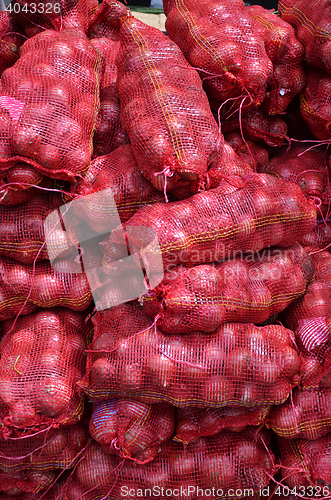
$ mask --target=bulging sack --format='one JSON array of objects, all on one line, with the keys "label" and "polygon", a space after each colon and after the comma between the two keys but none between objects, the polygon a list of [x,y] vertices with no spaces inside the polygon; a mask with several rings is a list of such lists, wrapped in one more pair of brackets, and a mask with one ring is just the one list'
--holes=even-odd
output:
[{"label": "bulging sack", "polygon": [[96,51],[83,33],[76,30],[65,29],[60,32],[47,30],[26,41],[21,48],[21,56],[15,65],[4,72],[1,79],[0,111],[6,118],[6,122],[0,130],[0,140],[2,151],[0,162],[0,171],[6,171],[20,161],[28,163],[38,171],[50,177],[72,181],[85,173],[90,162],[93,148],[93,137],[99,106],[99,82],[102,66],[102,56]]},{"label": "bulging sack", "polygon": [[330,37],[331,31],[330,16],[331,14],[329,1],[325,0],[319,0],[318,3],[314,3],[309,0],[280,0],[278,6],[279,12],[282,19],[292,25],[295,29],[297,39],[301,42],[305,49],[305,60],[311,65],[322,69],[331,74],[331,59],[330,52],[331,44]]},{"label": "bulging sack", "polygon": [[161,333],[142,312],[137,305],[128,304],[97,312],[93,319],[95,331],[87,362],[87,374],[79,383],[92,401],[102,401],[113,398],[133,398],[148,404],[163,402],[168,402],[179,407],[193,406],[208,407],[222,407],[233,405],[249,407],[254,405],[279,404],[286,400],[292,388],[298,384],[300,379],[300,359],[292,340],[293,332],[278,325],[271,325],[260,327],[251,324],[229,323],[220,327],[211,333],[191,332],[185,335],[166,335]]},{"label": "bulging sack", "polygon": [[50,263],[46,261],[37,263],[36,266],[20,264],[11,259],[4,257],[0,257],[0,271],[1,275],[0,282],[0,320],[3,321],[15,317],[18,313],[24,315],[29,314],[34,311],[39,307],[45,308],[63,306],[76,311],[85,311],[92,301],[92,295],[88,279],[85,272],[82,272],[80,265],[73,263],[68,259],[57,263],[57,267],[53,269]]},{"label": "bulging sack", "polygon": [[305,293],[307,284],[313,279],[314,267],[310,258],[300,245],[296,244],[286,249],[271,249],[264,253],[208,265],[200,265],[190,268],[179,267],[168,271],[159,285],[142,296],[140,300],[147,315],[153,318],[158,315],[157,326],[166,334],[188,333],[192,331],[212,332],[223,323],[237,322],[261,324],[282,311],[294,300]]},{"label": "bulging sack", "polygon": [[[305,234],[313,230],[316,224],[316,209],[314,202],[305,198],[301,188],[293,183],[289,183],[266,174],[249,174],[240,180],[240,185],[224,181],[216,188],[193,196],[189,199],[165,204],[159,203],[142,208],[126,223],[112,232],[110,242],[118,248],[126,248],[124,241],[125,233],[131,250],[141,255],[147,267],[160,273],[160,254],[162,257],[165,271],[177,265],[191,266],[235,257],[238,251],[242,253],[254,253],[271,246],[289,247]],[[105,251],[105,264],[107,260],[107,251]]]},{"label": "bulging sack", "polygon": [[116,455],[125,459],[129,459],[139,464],[147,463],[155,458],[159,452],[161,444],[172,437],[175,427],[175,408],[169,404],[163,403],[150,405],[134,400],[113,399],[108,401],[94,403],[89,427],[89,431],[93,439],[101,445],[103,451],[108,454]]},{"label": "bulging sack", "polygon": [[73,425],[81,419],[83,411],[83,396],[76,383],[85,374],[85,368],[87,336],[92,330],[91,323],[85,323],[83,315],[63,308],[55,308],[18,318],[15,324],[12,320],[4,322],[1,343],[0,378],[0,406],[1,432],[3,436],[10,435],[11,428],[20,429],[25,429],[25,435],[34,433],[33,431],[61,425]]},{"label": "bulging sack", "polygon": [[263,424],[268,415],[271,407],[267,405],[261,405],[256,407],[234,407],[228,406],[221,408],[197,408],[191,407],[177,408],[176,413],[176,428],[174,440],[186,444],[195,441],[201,437],[213,436],[226,429],[231,432],[241,432],[248,426],[259,426]]},{"label": "bulging sack", "polygon": [[[121,19],[120,37],[121,47],[117,58],[118,74],[117,83],[121,106],[121,119],[124,129],[129,137],[132,148],[141,172],[158,190],[170,190],[201,178],[213,164],[218,164],[222,162],[223,137],[211,112],[208,100],[197,71],[189,65],[178,46],[159,30],[145,25],[130,15]],[[236,173],[235,165],[228,165],[228,170],[223,168],[223,175],[231,175]]]},{"label": "bulging sack", "polygon": [[198,70],[204,83],[204,87],[209,97],[214,99],[221,103],[230,98],[239,98],[246,97],[246,104],[260,105],[264,100],[267,84],[272,76],[273,66],[266,53],[263,41],[243,2],[239,0],[218,2],[203,2],[195,0],[163,0],[164,12],[167,16],[166,25],[167,34],[176,42],[191,65]]},{"label": "bulging sack", "polygon": [[331,275],[331,254],[326,251],[317,251],[310,253],[315,266],[315,278],[313,282],[308,285],[305,295],[295,300],[284,312],[284,316],[285,324],[295,332],[297,343],[301,353],[302,363],[302,385],[306,387],[326,389],[331,388],[331,379],[330,375],[331,365]]},{"label": "bulging sack", "polygon": [[277,440],[279,445],[281,462],[282,466],[280,470],[283,477],[283,482],[291,488],[300,491],[300,488],[304,488],[308,491],[316,491],[316,496],[320,490],[322,498],[330,496],[331,468],[331,435],[330,433],[323,437],[315,440],[278,438]]},{"label": "bulging sack", "polygon": [[[146,491],[156,495],[167,492],[170,498],[188,498],[192,499],[200,497],[227,498],[228,489],[250,489],[250,496],[256,499],[260,489],[268,485],[276,469],[273,454],[270,448],[270,434],[261,430],[261,438],[255,429],[250,428],[240,433],[221,433],[210,438],[203,438],[185,447],[180,443],[169,442],[162,445],[159,455],[150,463],[138,466],[122,459],[105,454],[97,443],[91,444],[84,458],[79,464],[64,491],[64,500],[76,500],[81,497],[87,500],[95,500],[103,497],[116,500],[129,493],[137,498]],[[247,492],[236,497],[242,499],[247,498]],[[207,494],[214,490],[212,496]]]},{"label": "bulging sack", "polygon": [[289,439],[294,439],[299,438],[311,440],[315,440],[320,438],[331,431],[331,390],[310,389],[301,391],[296,388],[293,391],[293,397],[281,405],[273,407],[265,423],[267,427],[272,429],[277,435]]},{"label": "bulging sack", "polygon": [[46,471],[52,469],[61,469],[72,468],[82,454],[88,440],[88,431],[87,426],[79,423],[73,425],[45,430],[45,432],[34,435],[34,434],[25,436],[18,431],[14,430],[11,436],[7,436],[0,439],[0,470],[7,472],[13,472],[22,470],[33,469],[41,471]]}]

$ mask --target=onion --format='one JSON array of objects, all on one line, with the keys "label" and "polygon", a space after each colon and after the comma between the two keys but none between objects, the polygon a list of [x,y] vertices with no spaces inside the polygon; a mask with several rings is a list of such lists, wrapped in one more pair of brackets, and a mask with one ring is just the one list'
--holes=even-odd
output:
[{"label": "onion", "polygon": [[240,439],[236,444],[234,451],[238,458],[239,463],[243,463],[246,466],[252,467],[258,465],[260,461],[260,454],[259,449],[256,444],[246,439]]},{"label": "onion", "polygon": [[186,453],[181,450],[181,451],[173,453],[169,456],[170,461],[170,465],[172,470],[174,474],[182,478],[190,478],[195,476],[198,465],[196,462],[196,458],[194,453],[192,453],[190,449]]},{"label": "onion", "polygon": [[68,500],[76,500],[79,498],[83,498],[83,497],[85,493],[85,488],[73,480],[74,481],[70,481],[66,488],[65,493],[66,496]]},{"label": "onion", "polygon": [[161,355],[154,355],[148,359],[146,367],[149,372],[150,379],[152,383],[160,387],[165,388],[169,387],[172,383],[176,371],[176,367],[175,362],[165,356]]},{"label": "onion", "polygon": [[91,379],[91,385],[96,392],[107,391],[105,390],[112,386],[114,378],[116,377],[118,370],[118,366],[114,363],[103,358],[100,358],[93,362],[90,375]]},{"label": "onion", "polygon": [[224,489],[233,486],[236,482],[237,471],[233,459],[224,454],[218,453],[212,453],[206,456],[201,466],[201,470],[200,474],[202,485],[207,488],[215,487]]},{"label": "onion", "polygon": [[276,382],[281,376],[281,370],[282,368],[276,360],[269,359],[265,360],[260,360],[258,355],[255,365],[254,381],[257,383],[261,382],[263,384],[272,384]]},{"label": "onion", "polygon": [[35,410],[30,403],[28,398],[24,399],[20,399],[9,407],[9,415],[11,419],[13,425],[19,428],[24,428],[34,424],[38,419],[38,417]]},{"label": "onion", "polygon": [[241,348],[233,349],[229,354],[227,358],[227,372],[228,377],[232,380],[245,380],[247,372],[250,367],[251,363],[252,354],[249,349]]},{"label": "onion", "polygon": [[67,446],[66,441],[65,430],[63,429],[57,429],[55,435],[53,436],[49,439],[47,439],[47,443],[42,449],[42,450],[43,455],[50,456],[54,456],[52,457],[59,456],[59,458],[61,454]]},{"label": "onion", "polygon": [[37,410],[45,416],[48,417],[58,418],[70,403],[74,395],[73,387],[66,379],[58,377],[51,378],[49,377],[44,379],[41,381],[36,381],[34,388],[34,403]]},{"label": "onion", "polygon": [[207,379],[201,387],[200,392],[200,399],[209,405],[222,405],[230,402],[234,397],[235,392],[235,388],[232,382],[226,378],[218,375],[213,375]]},{"label": "onion", "polygon": [[115,474],[113,477],[112,471],[117,465],[114,458],[104,453],[100,447],[96,445],[92,445],[88,450],[84,459],[78,465],[76,471],[76,476],[80,483],[88,489],[96,487],[105,483],[110,485],[115,479]]},{"label": "onion", "polygon": [[123,367],[123,371],[121,375],[122,377],[122,385],[124,390],[130,392],[140,391],[142,386],[143,380],[143,373],[141,365],[138,363],[133,363],[135,364],[130,364]]},{"label": "onion", "polygon": [[298,437],[298,432],[299,426],[301,422],[301,417],[299,411],[294,407],[285,404],[283,405],[274,407],[267,421],[269,426],[280,436],[284,436],[288,439],[293,439]]}]

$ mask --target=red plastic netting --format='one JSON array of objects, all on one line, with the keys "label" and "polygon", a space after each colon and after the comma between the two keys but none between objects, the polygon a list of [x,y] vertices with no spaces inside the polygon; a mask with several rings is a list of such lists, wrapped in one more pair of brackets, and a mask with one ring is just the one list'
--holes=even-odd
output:
[{"label": "red plastic netting", "polygon": [[[296,488],[298,493],[306,497],[316,498],[321,497],[330,498],[331,490],[330,486],[331,480],[331,434],[328,434],[320,439],[312,440],[298,439],[288,440],[284,438],[278,438],[278,442],[280,450],[281,465],[282,463],[281,471],[284,483],[291,488]],[[313,488],[307,488],[310,486],[316,486]],[[302,487],[303,491],[299,492]],[[320,488],[315,487],[320,486]]]},{"label": "red plastic netting", "polygon": [[45,311],[39,311],[26,317],[19,317],[15,325],[11,319],[3,324],[3,335],[0,345],[1,352],[0,369],[0,416],[2,424],[0,433],[5,437],[10,435],[12,427],[31,432],[49,427],[63,425],[73,425],[81,420],[83,409],[83,401],[82,392],[75,383],[85,374],[86,347],[87,343],[86,337],[91,331],[91,323],[85,323],[84,318],[80,313],[58,308]]},{"label": "red plastic netting", "polygon": [[91,19],[87,34],[89,39],[106,37],[108,40],[119,41],[120,18],[127,15],[127,7],[117,0],[103,0],[96,10],[95,10]]},{"label": "red plastic netting", "polygon": [[22,26],[27,34],[30,38],[47,29],[53,29],[60,32],[64,28],[73,28],[76,30],[86,31],[89,25],[90,18],[93,12],[98,6],[97,0],[42,0],[36,3],[32,0],[13,0],[9,5],[18,21]]},{"label": "red plastic netting", "polygon": [[306,387],[317,387],[320,383],[320,388],[331,388],[330,372],[331,364],[331,344],[330,340],[331,324],[331,254],[326,251],[319,251],[311,254],[312,259],[315,265],[315,278],[313,282],[307,286],[307,290],[304,296],[296,300],[288,307],[284,313],[286,325],[295,332],[298,345],[303,360],[302,375],[302,384]]},{"label": "red plastic netting", "polygon": [[316,148],[312,149],[303,144],[292,144],[290,149],[284,147],[270,160],[265,172],[285,180],[298,184],[302,189],[306,196],[311,196],[319,198],[322,203],[320,208],[325,215],[327,213],[329,202],[329,198],[328,187],[329,183],[328,154],[321,149]]},{"label": "red plastic netting", "polygon": [[93,410],[89,426],[89,431],[93,439],[101,445],[103,452],[132,460],[137,463],[141,464],[151,462],[159,452],[160,445],[171,438],[174,432],[175,426],[175,409],[171,405],[164,403],[151,405],[132,400],[111,400],[109,401],[94,403]]},{"label": "red plastic netting", "polygon": [[238,133],[234,132],[225,135],[225,139],[234,150],[237,155],[245,161],[255,170],[259,172],[263,172],[269,161],[269,155],[268,150],[261,145],[256,143],[249,140],[245,142]]},{"label": "red plastic netting", "polygon": [[0,14],[0,77],[4,71],[13,65],[18,59],[20,55],[20,47],[26,39],[23,31],[20,27],[14,15],[6,11],[1,11]]},{"label": "red plastic netting", "polygon": [[94,39],[91,42],[94,48],[99,51],[103,55],[105,62],[105,70],[102,77],[100,85],[100,108],[97,119],[96,128],[93,140],[93,158],[105,155],[115,150],[119,147],[130,142],[123,129],[120,119],[120,104],[116,82],[117,76],[117,68],[115,61],[120,46],[120,42],[103,37]]},{"label": "red plastic netting", "polygon": [[[164,270],[182,263],[187,266],[230,258],[236,255],[238,250],[242,253],[254,253],[270,246],[289,247],[303,235],[313,230],[316,223],[316,208],[311,200],[307,200],[299,186],[281,180],[266,174],[249,174],[242,179],[241,188],[224,181],[218,188],[196,195],[186,200],[164,204],[159,203],[142,208],[124,225],[131,250],[140,253],[147,267],[152,268],[155,263],[156,271],[160,273],[160,255],[162,255]],[[110,239],[118,248],[123,248],[123,230],[120,226],[112,232]],[[105,250],[105,266],[107,259],[107,250]]]},{"label": "red plastic netting", "polygon": [[316,138],[321,141],[326,141],[330,140],[331,134],[331,99],[330,95],[331,81],[331,76],[322,70],[309,66],[311,67],[306,67],[306,84],[300,96],[300,111],[301,115]]},{"label": "red plastic netting", "polygon": [[303,45],[305,49],[305,59],[310,64],[331,72],[331,43],[330,39],[331,35],[331,24],[330,26],[331,8],[330,3],[326,0],[319,0],[313,2],[309,0],[280,0],[278,6],[281,17],[295,28],[297,38]]},{"label": "red plastic netting", "polygon": [[269,412],[271,407],[267,405],[262,405],[249,408],[243,407],[205,408],[198,408],[190,407],[178,408],[176,411],[176,429],[174,439],[185,444],[195,441],[200,437],[213,436],[226,429],[231,432],[242,432],[248,426],[259,426],[263,424]]},{"label": "red plastic netting", "polygon": [[273,74],[267,85],[266,96],[262,105],[265,111],[272,115],[277,114],[283,114],[294,97],[302,90],[305,80],[305,75],[303,65],[304,48],[295,36],[295,32],[291,25],[281,19],[272,12],[267,10],[259,5],[252,5],[247,8],[250,17],[255,21],[254,26],[254,32],[260,36],[264,43],[266,52],[273,65]]},{"label": "red plastic netting", "polygon": [[36,435],[20,436],[10,436],[8,439],[0,438],[0,470],[7,472],[13,472],[21,470],[34,469],[41,471],[56,469],[64,469],[73,467],[83,452],[88,440],[88,431],[86,426],[79,423],[71,426],[50,429],[42,433]]},{"label": "red plastic netting", "polygon": [[[23,162],[17,162],[15,165],[4,172],[0,172],[0,205],[12,206],[21,204],[29,200],[38,193],[43,192],[43,188],[49,189],[53,187],[54,180],[43,176],[43,175],[28,164]],[[6,118],[6,113],[0,112],[0,121],[8,122],[8,115]]]},{"label": "red plastic netting", "polygon": [[[207,172],[198,180],[172,190],[171,193],[175,198],[177,200],[184,200],[198,193],[212,189],[220,185],[224,179],[228,179],[234,186],[243,184],[240,177],[253,172],[254,168],[249,163],[245,157],[235,152],[234,148],[224,140],[222,150],[222,156],[217,162],[212,164]],[[235,174],[231,178],[231,173]],[[230,175],[226,175],[227,171]]]},{"label": "red plastic netting", "polygon": [[[15,499],[24,500],[32,500],[40,498],[45,491],[53,484],[57,476],[56,472],[52,470],[48,471],[28,470],[22,470],[24,471],[12,472],[8,472],[0,471],[0,499],[3,500]],[[46,500],[50,500],[49,497],[42,497]]]},{"label": "red plastic netting", "polygon": [[72,186],[71,191],[76,195],[82,196],[74,200],[72,208],[79,219],[88,222],[89,226],[96,232],[103,233],[109,232],[117,225],[119,218],[123,222],[129,220],[142,206],[164,201],[164,195],[159,191],[140,173],[130,145],[126,145],[118,148],[110,154],[97,158],[92,162],[84,179]]},{"label": "red plastic netting", "polygon": [[310,251],[316,251],[316,247],[322,249],[330,248],[331,238],[331,221],[330,219],[326,221],[318,221],[316,226],[314,230],[304,236],[300,240],[300,244],[306,247],[309,247]]},{"label": "red plastic netting", "polygon": [[45,244],[45,218],[55,210],[58,215],[58,225],[54,219],[54,228],[49,228],[50,232],[47,236],[47,244],[50,251],[53,245],[61,255],[70,253],[72,244],[68,236],[62,229],[61,220],[61,213],[57,209],[63,204],[61,195],[54,193],[48,194],[38,194],[29,201],[23,204],[13,207],[4,207],[0,205],[0,255],[11,258],[23,264],[32,264],[37,258],[37,261],[48,259],[47,247]]},{"label": "red plastic netting", "polygon": [[252,324],[229,323],[208,334],[201,332],[191,332],[184,336],[178,335],[167,336],[161,333],[139,309],[127,304],[104,311],[97,312],[93,319],[95,330],[94,338],[88,354],[87,374],[79,384],[93,401],[107,400],[116,397],[133,398],[146,403],[167,402],[179,407],[191,406],[218,407],[229,405],[251,406],[266,404],[279,404],[286,400],[292,387],[299,383],[300,359],[291,339],[292,333],[281,326],[275,325],[257,327]]},{"label": "red plastic netting", "polygon": [[41,262],[36,264],[34,269],[33,265],[26,265],[18,263],[6,257],[0,257],[0,322],[14,317],[19,313],[24,315],[29,314],[34,311],[39,307],[46,308],[59,306],[63,306],[76,311],[83,311],[88,308],[92,300],[91,292],[88,280],[86,274],[81,271],[81,266],[70,259],[60,261],[52,268],[49,262]]},{"label": "red plastic netting", "polygon": [[262,139],[267,145],[275,147],[281,146],[286,135],[287,131],[287,126],[284,120],[279,116],[270,116],[260,108],[256,109],[248,109],[243,108],[241,113],[239,109],[235,112],[226,113],[225,110],[221,115],[221,128],[223,133],[226,134],[230,132],[241,132],[241,127],[244,134],[245,138],[254,141],[258,141]]},{"label": "red plastic netting", "polygon": [[260,105],[264,99],[267,84],[273,74],[273,66],[265,51],[264,43],[256,26],[256,22],[252,19],[242,0],[209,2],[193,0],[164,0],[163,4],[165,13],[167,17],[166,24],[167,33],[177,43],[192,66],[198,69],[208,96],[220,102],[233,98],[246,96],[246,104]]},{"label": "red plastic netting", "polygon": [[278,406],[273,407],[269,416],[266,421],[267,427],[272,429],[277,435],[288,439],[301,438],[311,440],[315,440],[320,438],[331,431],[331,390],[321,390],[315,389],[299,391],[296,387],[293,391],[293,396],[283,404]]},{"label": "red plastic netting", "polygon": [[229,261],[207,265],[199,265],[191,268],[179,267],[168,271],[160,284],[139,299],[147,315],[153,318],[158,315],[157,327],[166,334],[189,333],[193,331],[211,332],[224,323],[237,322],[261,324],[283,310],[295,299],[303,295],[314,274],[314,267],[310,258],[300,245],[296,244],[283,250],[271,249],[264,253],[237,258]]},{"label": "red plastic netting", "polygon": [[5,172],[19,161],[27,162],[38,171],[49,176],[71,181],[85,172],[90,162],[93,146],[92,141],[99,105],[99,82],[102,59],[101,55],[96,51],[83,33],[68,29],[61,32],[45,31],[28,40],[21,48],[21,57],[13,67],[6,70],[1,77],[2,89],[0,99],[1,112],[6,118],[0,131],[0,140],[2,156],[0,160],[0,169]]},{"label": "red plastic netting", "polygon": [[116,500],[123,497],[132,489],[130,497],[136,499],[144,495],[147,488],[146,498],[163,495],[172,498],[188,498],[192,500],[199,498],[230,498],[228,493],[230,489],[251,489],[250,493],[241,493],[235,498],[249,498],[257,499],[260,488],[267,485],[275,471],[274,456],[269,448],[270,436],[265,432],[261,432],[261,438],[254,429],[248,429],[241,433],[221,433],[211,438],[205,438],[185,447],[178,443],[167,443],[163,445],[159,454],[152,462],[139,466],[104,453],[98,444],[92,444],[88,450],[84,460],[80,462],[70,483],[65,491],[65,500],[76,500],[82,497],[87,500],[94,500],[104,498]]},{"label": "red plastic netting", "polygon": [[[222,162],[223,137],[211,113],[208,100],[197,71],[188,64],[178,46],[159,30],[145,25],[138,20],[130,16],[122,18],[120,32],[121,48],[117,58],[118,74],[117,82],[121,105],[121,117],[123,126],[129,137],[135,157],[142,173],[157,189],[170,191],[188,181],[197,180],[205,174],[210,166]],[[223,175],[230,175],[236,172],[236,165],[229,165],[223,171]]]}]

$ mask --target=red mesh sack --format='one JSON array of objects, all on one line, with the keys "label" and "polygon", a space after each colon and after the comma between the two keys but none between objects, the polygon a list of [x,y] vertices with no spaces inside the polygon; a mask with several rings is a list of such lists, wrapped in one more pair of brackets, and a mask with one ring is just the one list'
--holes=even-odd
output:
[{"label": "red mesh sack", "polygon": [[286,135],[287,131],[287,126],[284,120],[278,116],[270,116],[260,108],[256,109],[251,109],[245,110],[245,107],[240,113],[239,109],[236,113],[223,113],[221,116],[221,127],[224,134],[231,132],[239,132],[242,127],[245,137],[245,138],[254,141],[260,140],[262,139],[267,145],[275,147],[281,146]]},{"label": "red mesh sack", "polygon": [[223,323],[237,322],[261,324],[283,310],[296,298],[304,294],[307,284],[313,279],[314,267],[310,258],[300,245],[296,244],[284,250],[277,249],[268,251],[266,255],[239,257],[233,260],[209,265],[200,265],[190,268],[177,268],[168,271],[159,285],[141,297],[140,300],[147,315],[153,318],[157,315],[157,327],[166,334],[188,333],[192,331],[212,332]]},{"label": "red mesh sack", "polygon": [[295,28],[297,38],[301,42],[305,49],[305,58],[308,63],[331,73],[331,58],[330,54],[331,44],[330,40],[331,30],[330,20],[331,16],[330,3],[326,0],[321,0],[313,2],[309,0],[279,0],[278,9],[281,17]]},{"label": "red mesh sack", "polygon": [[92,401],[105,400],[118,397],[125,398],[133,398],[146,403],[167,402],[179,407],[191,406],[220,407],[236,404],[242,406],[248,406],[266,404],[279,404],[287,398],[291,389],[299,380],[300,360],[291,339],[292,332],[279,325],[260,327],[249,324],[230,323],[218,328],[213,333],[191,332],[184,336],[178,335],[167,336],[161,333],[142,312],[131,305],[122,305],[106,311],[98,311],[94,317],[95,333],[88,357],[87,374],[79,383]]},{"label": "red mesh sack", "polygon": [[11,434],[11,427],[33,431],[48,427],[63,425],[73,425],[81,419],[83,410],[83,400],[81,392],[75,383],[85,374],[86,344],[86,337],[91,331],[91,323],[84,323],[84,317],[76,312],[58,308],[39,312],[18,319],[15,324],[11,319],[3,324],[3,336],[1,340],[0,381],[0,416],[2,424],[1,433],[5,436]]},{"label": "red mesh sack", "polygon": [[175,409],[171,405],[163,403],[151,405],[132,400],[111,400],[109,401],[94,403],[89,428],[90,433],[93,439],[101,445],[103,451],[108,454],[114,454],[123,458],[127,458],[139,464],[147,463],[155,458],[159,451],[161,444],[172,437],[175,427]]},{"label": "red mesh sack", "polygon": [[[131,250],[140,253],[146,265],[152,268],[155,260],[158,266],[161,252],[164,270],[182,263],[187,266],[217,261],[235,256],[238,250],[243,253],[248,252],[257,252],[270,246],[288,247],[314,228],[316,223],[316,208],[312,202],[304,197],[301,189],[297,185],[280,180],[266,174],[250,174],[245,177],[241,189],[225,182],[217,188],[194,196],[186,200],[164,204],[159,203],[141,208],[124,226]],[[123,228],[115,228],[109,240],[119,248],[123,248]],[[105,250],[105,261],[108,254]]]},{"label": "red mesh sack", "polygon": [[[38,261],[48,259],[47,247],[45,244],[45,220],[48,215],[59,208],[63,204],[61,196],[55,192],[48,194],[38,194],[29,201],[23,204],[13,207],[3,207],[0,205],[0,255],[8,257],[25,264],[31,264],[36,260]],[[70,252],[72,243],[63,231],[61,224],[61,215],[58,211],[58,225],[51,229],[47,237],[49,247],[56,246],[59,253],[64,252]]]},{"label": "red mesh sack", "polygon": [[269,155],[268,150],[259,144],[251,141],[247,141],[245,142],[239,134],[235,132],[233,132],[226,135],[225,139],[230,145],[234,150],[237,155],[245,161],[255,170],[259,172],[263,172],[269,161]]},{"label": "red mesh sack", "polygon": [[308,285],[305,295],[295,300],[284,312],[285,324],[295,332],[296,338],[303,362],[302,371],[302,383],[304,387],[318,387],[319,383],[321,388],[331,388],[331,381],[330,377],[331,365],[331,276],[330,267],[331,269],[331,254],[326,251],[321,251],[310,254],[315,265],[315,278],[313,282]]},{"label": "red mesh sack", "polygon": [[263,424],[270,410],[270,406],[265,405],[249,408],[241,407],[207,408],[198,408],[190,407],[178,408],[176,412],[176,428],[174,440],[187,444],[195,440],[200,437],[212,436],[226,429],[231,432],[242,432],[248,426],[259,426]]},{"label": "red mesh sack", "polygon": [[5,172],[19,161],[27,162],[38,171],[50,177],[73,181],[78,176],[85,172],[89,164],[93,147],[92,141],[99,105],[99,81],[102,59],[101,55],[95,50],[84,34],[75,30],[66,29],[60,32],[45,31],[28,40],[21,48],[21,57],[13,67],[6,70],[1,77],[2,87],[0,102],[0,108],[6,120],[0,131],[0,139],[2,154],[0,161],[0,169]]},{"label": "red mesh sack", "polygon": [[[189,198],[195,194],[218,187],[226,178],[233,186],[242,186],[242,181],[241,176],[252,173],[254,170],[247,160],[247,158],[237,153],[231,145],[224,140],[223,142],[221,158],[217,162],[212,164],[207,172],[198,180],[172,190],[171,195],[177,200],[183,200]],[[233,173],[230,177],[226,172]]]},{"label": "red mesh sack", "polygon": [[203,80],[207,95],[221,102],[231,98],[246,96],[246,105],[249,99],[255,106],[261,104],[264,99],[267,82],[272,76],[272,64],[266,53],[263,41],[242,1],[238,0],[229,2],[220,0],[216,2],[189,0],[164,0],[163,5],[167,18],[166,23],[167,34],[177,43],[192,66],[198,69]]},{"label": "red mesh sack", "polygon": [[[23,162],[17,162],[15,165],[4,172],[0,172],[0,205],[12,206],[21,204],[29,200],[38,193],[42,192],[44,188],[48,189],[53,187],[53,180],[44,176],[28,164]],[[7,120],[4,114],[0,112],[0,122],[3,117],[6,122]]]},{"label": "red mesh sack", "polygon": [[[129,16],[122,19],[120,32],[121,48],[117,57],[118,77],[117,82],[121,105],[121,119],[124,128],[129,137],[136,160],[143,175],[158,189],[171,190],[187,181],[197,180],[206,173],[211,164],[222,162],[222,146],[223,138],[212,115],[207,97],[203,90],[201,81],[197,72],[188,64],[178,46],[159,30],[145,25],[135,18]],[[223,174],[235,173],[235,167],[231,165]]]},{"label": "red mesh sack", "polygon": [[319,140],[329,140],[331,136],[331,100],[330,96],[331,80],[331,76],[322,70],[319,70],[313,67],[306,67],[306,84],[300,96],[300,111],[301,115],[307,124],[314,136]]},{"label": "red mesh sack", "polygon": [[105,61],[105,70],[100,83],[100,108],[97,119],[96,128],[93,140],[93,158],[104,155],[113,151],[120,146],[129,142],[129,140],[123,129],[120,119],[120,103],[116,84],[117,74],[117,67],[115,63],[116,56],[119,50],[120,42],[110,40],[104,37],[91,40],[91,43],[95,49],[100,51],[104,57]]},{"label": "red mesh sack", "polygon": [[13,15],[7,11],[1,11],[0,14],[0,77],[4,70],[12,66],[18,59],[20,55],[20,47],[25,41],[26,37],[16,20],[14,15]]},{"label": "red mesh sack", "polygon": [[311,249],[311,250],[315,251],[316,247],[321,249],[325,249],[330,247],[331,239],[331,220],[326,221],[318,221],[314,230],[310,232],[303,236],[300,240],[300,244]]},{"label": "red mesh sack", "polygon": [[82,454],[88,440],[88,434],[87,427],[79,423],[68,427],[63,427],[52,429],[36,435],[26,436],[22,435],[18,437],[11,436],[5,439],[0,439],[0,470],[7,472],[13,472],[21,470],[34,469],[41,471],[56,469],[61,469],[72,468]]},{"label": "red mesh sack", "polygon": [[164,195],[159,191],[140,173],[130,145],[126,145],[118,148],[110,154],[96,158],[91,164],[85,178],[78,182],[70,190],[83,198],[76,198],[72,205],[74,211],[77,217],[87,222],[94,231],[104,233],[116,226],[119,219],[123,222],[129,220],[142,206],[164,201]]},{"label": "red mesh sack", "polygon": [[119,41],[120,18],[127,15],[127,7],[117,0],[103,0],[96,10],[94,12],[91,18],[87,34],[89,39],[106,37],[108,40]]},{"label": "red mesh sack", "polygon": [[315,440],[320,438],[331,431],[331,390],[321,390],[315,389],[299,391],[296,387],[293,391],[293,396],[282,405],[274,406],[265,422],[267,427],[272,429],[278,435],[288,439],[301,438],[311,440]]},{"label": "red mesh sack", "polygon": [[[284,147],[279,153],[272,157],[265,171],[266,173],[297,184],[301,187],[305,195],[319,198],[324,202],[324,192],[327,186],[328,180],[328,159],[326,155],[322,150],[314,149],[307,150],[307,146],[298,144],[294,144],[290,149]],[[327,199],[321,208],[325,214],[328,204]]]},{"label": "red mesh sack", "polygon": [[60,32],[64,28],[71,28],[86,31],[93,12],[98,6],[97,0],[42,0],[37,4],[32,0],[15,0],[9,7],[30,38],[47,29],[53,29]]},{"label": "red mesh sack", "polygon": [[18,263],[8,258],[0,257],[0,294],[1,299],[0,306],[0,322],[15,317],[18,313],[24,315],[29,314],[34,311],[39,307],[47,308],[51,307],[62,306],[67,307],[75,311],[83,311],[88,308],[92,300],[91,292],[88,280],[86,274],[81,271],[77,271],[78,263],[71,264],[69,260],[64,261],[60,261],[54,270],[48,262],[41,262],[34,265],[26,265]]},{"label": "red mesh sack", "polygon": [[178,443],[166,443],[157,457],[150,463],[138,466],[128,461],[119,466],[121,459],[105,454],[98,444],[94,443],[90,446],[84,459],[79,464],[71,481],[65,491],[65,500],[76,500],[82,497],[87,500],[95,500],[103,497],[114,500],[126,496],[132,488],[130,498],[138,498],[147,491],[146,497],[165,496],[172,498],[188,498],[192,500],[199,498],[229,498],[228,492],[246,488],[251,490],[240,494],[235,498],[258,498],[259,489],[269,484],[270,478],[275,472],[274,456],[269,447],[270,437],[264,432],[261,439],[254,429],[248,429],[241,433],[221,433],[211,438],[202,439],[185,447]]},{"label": "red mesh sack", "polygon": [[265,9],[259,5],[253,5],[248,7],[247,11],[253,20],[255,21],[254,26],[255,34],[260,36],[264,43],[267,55],[273,64],[273,74],[267,85],[266,97],[263,103],[263,107],[270,115],[279,114],[283,114],[292,100],[302,89],[304,85],[305,79],[303,64],[304,49],[300,42],[296,39],[295,32],[291,25],[281,19],[272,12]]},{"label": "red mesh sack", "polygon": [[331,433],[317,440],[293,439],[278,438],[278,441],[282,466],[281,471],[284,483],[293,489],[296,488],[298,494],[305,495],[314,498],[324,497],[329,498],[330,494],[331,472]]},{"label": "red mesh sack", "polygon": [[[41,498],[43,493],[53,484],[57,477],[56,472],[52,470],[48,471],[28,470],[22,470],[24,471],[8,472],[0,471],[0,500],[7,500],[15,498],[21,500],[32,500]],[[43,497],[44,499],[48,500],[47,497]]]}]

